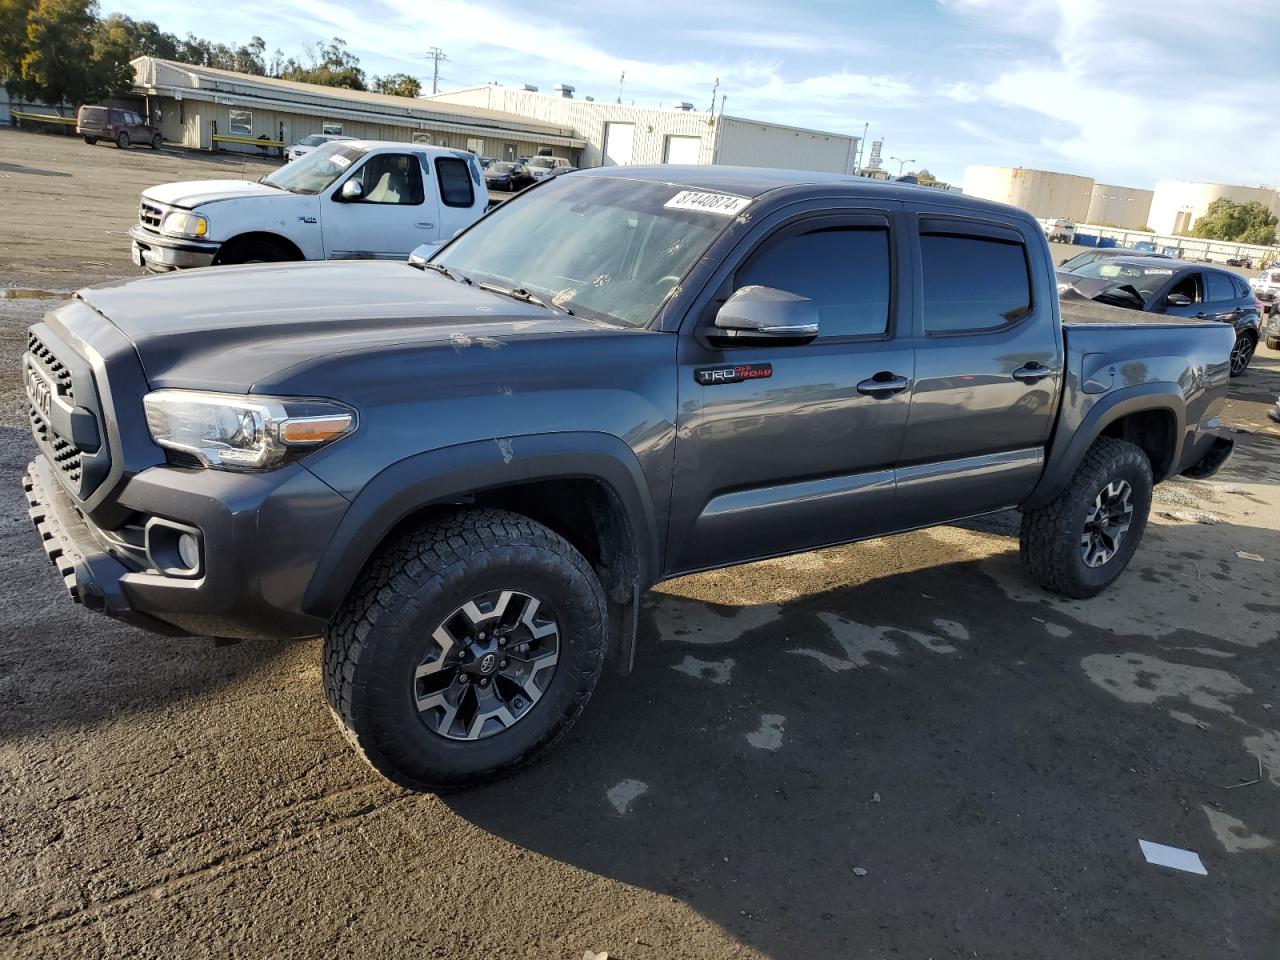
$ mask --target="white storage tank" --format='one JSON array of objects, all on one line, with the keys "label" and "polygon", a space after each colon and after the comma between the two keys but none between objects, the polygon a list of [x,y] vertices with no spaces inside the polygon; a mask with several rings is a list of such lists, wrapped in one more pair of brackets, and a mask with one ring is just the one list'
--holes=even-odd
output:
[{"label": "white storage tank", "polygon": [[1159,234],[1187,234],[1198,219],[1206,213],[1209,206],[1216,199],[1225,198],[1239,204],[1257,201],[1275,215],[1280,207],[1280,197],[1274,189],[1263,187],[1251,187],[1199,182],[1166,180],[1156,183],[1148,225]]},{"label": "white storage tank", "polygon": [[1091,178],[1055,172],[1017,167],[971,166],[966,169],[963,184],[963,192],[968,195],[1017,206],[1040,218],[1059,218],[1086,223],[1094,182]]},{"label": "white storage tank", "polygon": [[1137,188],[1095,183],[1092,189],[1086,222],[1090,224],[1133,230],[1147,230],[1154,191]]}]

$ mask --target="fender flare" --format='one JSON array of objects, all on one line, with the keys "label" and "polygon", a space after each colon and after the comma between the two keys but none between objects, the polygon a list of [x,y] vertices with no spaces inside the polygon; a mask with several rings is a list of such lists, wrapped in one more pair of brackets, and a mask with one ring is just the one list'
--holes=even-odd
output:
[{"label": "fender flare", "polygon": [[382,470],[360,490],[336,528],[314,572],[301,604],[304,612],[330,619],[341,605],[367,562],[394,527],[424,507],[449,502],[476,492],[546,480],[587,478],[603,483],[616,494],[628,520],[636,549],[637,571],[641,585],[653,584],[659,574],[660,539],[656,516],[645,477],[633,450],[614,435],[592,432],[563,432],[495,438],[446,447],[406,457]]},{"label": "fender flare", "polygon": [[[1152,382],[1128,387],[1100,398],[1087,412],[1078,427],[1071,431],[1069,440],[1064,444],[1053,444],[1039,483],[1023,506],[1029,508],[1041,507],[1056,497],[1069,484],[1086,452],[1111,424],[1126,416],[1147,411],[1163,411],[1172,414],[1174,421],[1174,447],[1170,459],[1170,471],[1175,471],[1181,460],[1186,428],[1185,418],[1186,400],[1177,385],[1164,382]],[[1060,419],[1056,429],[1060,432],[1068,428]],[[1167,473],[1154,478],[1157,483],[1168,477]]]}]

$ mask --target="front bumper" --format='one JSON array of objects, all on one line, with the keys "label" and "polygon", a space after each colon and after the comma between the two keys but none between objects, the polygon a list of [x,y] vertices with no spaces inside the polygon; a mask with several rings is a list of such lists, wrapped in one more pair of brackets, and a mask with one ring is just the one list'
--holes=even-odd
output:
[{"label": "front bumper", "polygon": [[350,504],[297,463],[265,474],[239,474],[222,471],[155,466],[132,476],[118,494],[117,502],[139,522],[155,518],[200,532],[200,565],[193,576],[161,574],[149,538],[142,543],[96,527],[65,490],[43,455],[30,464],[23,481],[33,523],[73,600],[114,618],[161,634],[247,638],[295,638],[320,634],[326,621],[302,611],[303,597],[331,535]]},{"label": "front bumper", "polygon": [[220,249],[220,244],[215,242],[186,240],[168,237],[146,229],[140,224],[136,224],[128,230],[133,246],[135,263],[153,272],[166,272],[177,269],[210,266]]}]

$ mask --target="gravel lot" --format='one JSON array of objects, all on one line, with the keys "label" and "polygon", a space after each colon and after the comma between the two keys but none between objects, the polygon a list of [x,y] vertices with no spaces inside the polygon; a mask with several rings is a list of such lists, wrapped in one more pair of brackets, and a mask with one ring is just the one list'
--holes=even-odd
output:
[{"label": "gravel lot", "polygon": [[[1280,355],[1262,349],[1249,376],[1232,385],[1231,421],[1243,431],[1230,467],[1212,481],[1163,484],[1145,542],[1116,589],[1091,602],[1063,602],[1031,588],[1018,571],[1013,515],[677,580],[650,595],[635,676],[605,679],[582,723],[547,761],[496,786],[448,798],[407,794],[382,782],[352,754],[331,723],[320,692],[319,641],[235,644],[154,638],[71,606],[30,529],[18,479],[34,448],[24,426],[16,366],[27,326],[55,300],[0,298],[0,955],[7,957],[335,957],[580,958],[587,948],[621,958],[872,957],[1274,957],[1280,938],[1280,486],[1280,431],[1263,416],[1280,391]],[[60,292],[103,279],[135,275],[124,236],[142,187],[168,179],[261,175],[259,161],[87,146],[75,140],[0,131],[0,287]],[[1207,878],[1146,864],[1139,838],[1198,851]]]}]

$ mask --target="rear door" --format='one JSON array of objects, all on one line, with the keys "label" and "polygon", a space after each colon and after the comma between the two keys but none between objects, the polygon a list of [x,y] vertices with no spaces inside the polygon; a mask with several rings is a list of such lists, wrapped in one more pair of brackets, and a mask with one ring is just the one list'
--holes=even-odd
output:
[{"label": "rear door", "polygon": [[1240,296],[1233,281],[1233,276],[1221,271],[1213,270],[1205,270],[1203,274],[1205,285],[1205,302],[1203,311],[1206,318],[1234,324],[1243,314],[1241,302],[1244,298]]},{"label": "rear door", "polygon": [[[761,224],[749,248],[733,252],[712,281],[714,293],[681,330],[675,488],[669,531],[668,570],[687,571],[851,540],[886,531],[892,524],[894,474],[910,405],[914,354],[909,331],[911,290],[906,281],[899,203],[852,207],[833,214],[828,200],[817,210]],[[753,283],[810,297],[819,308],[820,335],[809,344],[717,346],[705,337],[719,306],[736,290]],[[727,382],[712,375],[725,369],[750,371]]]},{"label": "rear door", "polygon": [[1039,477],[1063,379],[1064,347],[1044,238],[1025,223],[956,214],[923,205],[911,205],[918,309],[914,318],[916,369],[912,408],[898,470],[898,506],[900,526],[920,526],[1016,505],[1032,490]]},{"label": "rear door", "polygon": [[[440,208],[433,177],[423,155],[407,150],[379,152],[367,156],[350,173],[336,181],[323,203],[322,220],[325,254],[328,259],[404,259],[416,246],[438,241]],[[342,200],[341,195],[343,184],[352,180],[361,183],[363,194],[359,200]]]}]

